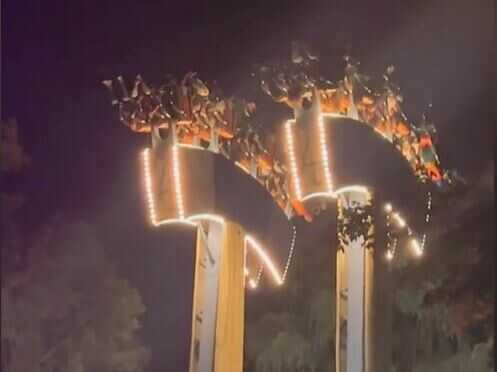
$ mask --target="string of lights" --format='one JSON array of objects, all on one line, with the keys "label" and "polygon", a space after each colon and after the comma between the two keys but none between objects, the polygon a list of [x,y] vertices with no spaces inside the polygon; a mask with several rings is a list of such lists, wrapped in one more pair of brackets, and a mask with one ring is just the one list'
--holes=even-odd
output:
[{"label": "string of lights", "polygon": [[[170,180],[175,206],[175,218],[160,220],[159,196],[157,182],[153,182],[153,170],[160,164],[155,164],[149,148],[143,152],[147,205],[151,224],[155,226],[176,223],[198,226],[204,220],[225,224],[223,217],[211,214],[188,215],[189,195],[183,188],[187,179],[182,177],[182,147],[219,153],[219,143],[224,150],[221,154],[232,161],[246,173],[258,180],[271,194],[288,217],[299,215],[311,220],[303,202],[313,198],[336,199],[343,193],[354,191],[370,193],[365,186],[353,185],[334,191],[331,163],[334,159],[327,136],[326,118],[349,118],[366,125],[394,145],[395,136],[402,138],[409,148],[405,150],[397,145],[395,146],[409,162],[415,176],[423,182],[430,179],[441,187],[441,169],[435,149],[431,144],[429,150],[435,153],[436,162],[425,163],[418,150],[422,139],[431,139],[429,131],[420,135],[407,121],[396,124],[403,125],[409,135],[375,121],[372,111],[383,110],[383,106],[366,103],[362,107],[356,106],[352,97],[343,111],[340,89],[353,90],[346,87],[333,91],[338,94],[326,97],[325,91],[318,91],[319,106],[323,110],[312,124],[313,129],[304,135],[317,136],[315,160],[320,163],[321,183],[315,192],[305,195],[309,188],[303,175],[307,172],[300,156],[300,123],[295,119],[285,120],[283,139],[285,143],[287,162],[279,168],[272,154],[264,149],[258,133],[235,131],[236,125],[247,126],[247,121],[236,122],[236,115],[228,115],[231,124],[223,136],[218,129],[223,121],[217,120],[210,135],[197,131],[179,130],[173,119],[168,127],[172,135]],[[426,228],[419,241],[404,217],[390,204],[385,205],[387,230],[387,260],[394,259],[401,235],[417,256],[422,256],[426,247],[428,226],[431,220],[432,204],[432,193],[428,191],[425,218]],[[268,271],[271,278],[280,286],[285,282],[293,260],[296,241],[296,227],[292,225],[293,230],[287,257],[282,271],[275,266],[267,252],[252,236],[246,235],[244,239],[246,246],[258,256],[257,264],[261,264],[256,274],[254,268],[250,273],[246,267],[245,275],[248,287],[257,289],[264,270]],[[353,210],[347,212],[348,228],[339,238],[350,238],[356,235],[367,237],[369,233],[363,229],[372,223],[372,215],[370,206],[360,212]],[[192,108],[181,123],[183,129],[199,129],[204,120]],[[146,122],[145,126],[124,122],[133,130],[139,132],[153,131],[156,124]],[[193,90],[185,96],[176,97],[176,90],[172,93],[179,103],[192,98],[197,93]],[[183,84],[204,85],[200,80],[183,80]],[[366,97],[373,103],[377,97],[368,89]],[[231,145],[234,141],[241,147],[242,151]],[[387,109],[389,120],[394,118]],[[209,147],[198,146],[209,142]]]},{"label": "string of lights", "polygon": [[251,289],[255,289],[259,286],[263,271],[264,268],[263,265],[260,265],[255,280],[253,279],[249,280],[249,285]]},{"label": "string of lights", "polygon": [[328,147],[326,139],[326,132],[324,127],[323,118],[320,114],[318,121],[319,136],[321,151],[321,156],[323,165],[323,169],[328,193],[333,193],[333,187],[331,175],[330,170],[329,158]]},{"label": "string of lights", "polygon": [[388,260],[392,260],[395,256],[395,252],[398,240],[398,237],[392,238],[391,227],[391,220],[394,220],[398,228],[407,232],[407,236],[410,237],[409,244],[417,257],[422,256],[426,247],[428,226],[431,220],[432,206],[432,193],[428,191],[427,196],[426,210],[425,217],[425,231],[422,235],[421,242],[414,237],[414,233],[405,220],[400,214],[399,212],[395,211],[391,203],[386,203],[384,207],[386,214],[387,242],[387,249],[386,256]]},{"label": "string of lights", "polygon": [[298,172],[297,161],[296,161],[294,141],[292,130],[292,127],[295,122],[294,120],[287,120],[285,124],[285,128],[287,147],[287,152],[289,160],[290,166],[290,170],[293,186],[297,200],[301,200],[303,195],[302,194],[301,184]]},{"label": "string of lights", "polygon": [[172,149],[173,175],[174,181],[176,200],[177,209],[179,217],[182,221],[185,217],[184,203],[182,189],[181,185],[180,168],[179,161],[178,146],[173,144]]},{"label": "string of lights", "polygon": [[[155,227],[168,224],[183,223],[191,226],[198,227],[200,222],[206,220],[222,224],[226,222],[222,216],[211,214],[201,214],[185,217],[182,196],[179,167],[179,160],[177,146],[172,145],[173,173],[176,201],[179,218],[158,221],[155,203],[153,185],[153,181],[150,158],[150,149],[143,150],[143,163],[145,178],[146,197],[151,224]],[[255,289],[258,285],[262,274],[263,266],[268,269],[277,285],[282,285],[291,262],[295,245],[296,235],[296,229],[293,225],[293,233],[289,253],[285,266],[284,275],[280,274],[268,254],[259,243],[254,238],[249,235],[244,236],[245,245],[251,248],[257,255],[263,264],[259,270],[256,279],[249,279],[249,286]]]},{"label": "string of lights", "polygon": [[271,274],[273,278],[277,285],[282,285],[283,283],[282,277],[281,277],[272,261],[268,255],[257,241],[250,235],[245,235],[245,242],[248,246],[253,248],[255,252],[259,257]]}]

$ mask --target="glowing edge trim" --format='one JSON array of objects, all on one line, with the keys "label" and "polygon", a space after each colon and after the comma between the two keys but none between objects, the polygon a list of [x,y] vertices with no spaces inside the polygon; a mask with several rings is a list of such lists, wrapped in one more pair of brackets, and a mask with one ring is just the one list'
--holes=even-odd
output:
[{"label": "glowing edge trim", "polygon": [[286,121],[285,126],[285,130],[288,154],[290,164],[290,168],[291,176],[297,200],[302,200],[302,192],[300,183],[300,179],[298,173],[298,169],[295,154],[294,144],[293,137],[292,128],[292,124],[295,123],[295,120],[291,119]]},{"label": "glowing edge trim", "polygon": [[245,235],[245,244],[247,244],[253,248],[255,252],[260,258],[269,270],[275,281],[278,285],[282,285],[283,281],[278,271],[271,260],[267,254],[256,240],[250,235]]},{"label": "glowing edge trim", "polygon": [[349,185],[351,186],[346,186],[339,189],[335,191],[330,193],[328,192],[318,192],[309,194],[302,198],[301,201],[304,201],[319,197],[323,197],[337,199],[340,194],[348,192],[357,192],[367,194],[369,194],[369,191],[367,187],[359,185]]},{"label": "glowing edge trim", "polygon": [[185,218],[184,203],[182,192],[179,162],[178,146],[174,145],[172,147],[173,174],[175,190],[176,202],[179,217],[182,221]]},{"label": "glowing edge trim", "polygon": [[293,224],[292,229],[292,237],[289,254],[284,270],[282,276],[282,282],[285,282],[289,267],[291,263],[295,246],[296,242],[296,228]]},{"label": "glowing edge trim", "polygon": [[[398,212],[394,211],[393,207],[390,202],[384,205],[384,209],[387,214],[387,230],[390,226],[390,216],[396,221],[398,226],[402,229],[406,228],[409,237],[414,235],[411,229],[407,223],[400,215]],[[427,234],[425,233],[422,237],[422,241],[420,245],[419,241],[415,238],[410,238],[410,244],[413,249],[417,257],[422,256],[424,252],[424,248],[426,241]],[[395,239],[395,244],[393,249],[387,249],[387,259],[392,260],[395,254],[396,238]],[[428,203],[428,208],[432,209],[431,208],[431,197]],[[389,232],[386,233],[389,234]]]}]

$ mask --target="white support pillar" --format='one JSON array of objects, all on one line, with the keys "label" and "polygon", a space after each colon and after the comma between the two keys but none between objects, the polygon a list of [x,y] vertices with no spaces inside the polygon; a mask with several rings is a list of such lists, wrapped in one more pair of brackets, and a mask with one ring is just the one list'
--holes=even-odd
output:
[{"label": "white support pillar", "polygon": [[219,282],[220,258],[222,246],[223,232],[223,225],[213,222],[208,222],[203,226],[199,226],[197,234],[197,256],[195,268],[195,281],[193,307],[192,338],[190,364],[190,372],[212,372],[214,364],[214,352],[218,286]]},{"label": "white support pillar", "polygon": [[[340,249],[337,253],[336,296],[336,372],[372,372],[371,353],[371,341],[372,275],[373,265],[371,248],[373,231],[372,218],[364,208],[371,207],[371,194],[362,192],[353,191],[340,194],[338,200],[338,213]],[[362,215],[365,218],[354,218]]]},{"label": "white support pillar", "polygon": [[244,267],[245,263],[244,234],[240,226],[227,221],[222,223],[214,222],[209,222],[198,228],[197,239],[197,251],[195,269],[195,280],[193,298],[193,312],[189,372],[242,372],[243,356],[244,298]]}]

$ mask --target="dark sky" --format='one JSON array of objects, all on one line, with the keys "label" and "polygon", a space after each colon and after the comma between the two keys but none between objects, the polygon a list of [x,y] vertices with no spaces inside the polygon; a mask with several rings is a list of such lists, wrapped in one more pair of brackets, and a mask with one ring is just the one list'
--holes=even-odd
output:
[{"label": "dark sky", "polygon": [[[2,0],[2,120],[12,115],[19,119],[21,141],[33,159],[33,167],[26,175],[25,187],[33,207],[28,217],[29,223],[35,223],[57,212],[94,221],[107,230],[109,240],[119,245],[135,223],[144,219],[137,173],[137,154],[148,142],[148,138],[133,134],[119,123],[100,81],[121,74],[130,79],[140,72],[146,80],[153,80],[168,72],[181,74],[189,70],[198,71],[201,78],[218,81],[227,92],[243,93],[250,85],[249,74],[253,63],[288,57],[290,41],[297,38],[310,45],[322,58],[323,69],[330,78],[342,78],[341,57],[348,48],[360,59],[367,72],[378,75],[386,65],[392,63],[397,66],[397,79],[404,93],[407,114],[416,121],[428,103],[433,103],[435,120],[440,134],[439,151],[444,162],[472,179],[478,179],[493,163],[493,152],[496,102],[495,15],[494,2],[490,0],[379,1],[225,1],[122,1]],[[135,236],[132,244],[141,245]]]}]

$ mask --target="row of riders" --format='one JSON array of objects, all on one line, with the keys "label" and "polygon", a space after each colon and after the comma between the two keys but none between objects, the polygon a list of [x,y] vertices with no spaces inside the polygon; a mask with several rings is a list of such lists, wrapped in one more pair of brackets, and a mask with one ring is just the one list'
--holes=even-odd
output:
[{"label": "row of riders", "polygon": [[[224,98],[211,89],[193,73],[188,73],[179,81],[170,75],[157,87],[149,85],[138,75],[130,91],[121,76],[117,77],[118,94],[111,79],[103,81],[109,92],[113,105],[118,107],[121,122],[136,132],[151,132],[153,128],[164,129],[175,136],[179,143],[204,146],[209,145],[244,168],[263,184],[281,207],[289,213],[293,210],[307,219],[311,218],[299,201],[289,200],[287,170],[264,146],[260,137],[253,124],[253,119],[256,107],[254,103],[232,97]],[[316,58],[304,50],[292,55],[292,64],[288,69],[263,66],[258,69],[257,74],[262,90],[276,102],[284,103],[293,108],[307,108],[316,94],[319,99],[322,112],[354,117],[372,127],[395,145],[402,153],[418,176],[425,180],[429,179],[440,185],[446,176],[441,170],[433,142],[436,132],[424,114],[420,127],[410,124],[401,109],[402,97],[397,86],[391,82],[393,67],[389,67],[383,77],[383,84],[377,92],[373,92],[367,85],[369,78],[360,73],[357,62],[346,56],[345,78],[336,84],[321,78],[314,78],[308,72]]]},{"label": "row of riders", "polygon": [[383,77],[381,86],[374,92],[366,85],[370,79],[359,71],[359,63],[345,56],[346,63],[344,80],[334,83],[321,78],[315,79],[308,74],[305,69],[299,68],[302,64],[295,61],[288,71],[264,66],[260,68],[261,89],[268,95],[272,97],[274,101],[287,104],[291,109],[304,108],[310,104],[314,95],[318,95],[321,111],[326,114],[336,114],[354,118],[369,125],[391,142],[399,149],[419,178],[423,180],[431,180],[440,186],[449,174],[443,174],[435,148],[436,130],[425,113],[419,126],[415,126],[409,122],[401,107],[403,99],[399,89],[391,80],[391,76],[394,71],[393,65],[388,67]]},{"label": "row of riders", "polygon": [[271,194],[281,208],[291,213],[292,207],[289,197],[286,170],[283,164],[276,160],[265,148],[253,122],[256,107],[254,103],[232,97],[223,99],[209,88],[193,73],[188,73],[180,82],[169,75],[159,87],[147,85],[139,74],[136,78],[133,87],[129,91],[122,77],[117,77],[118,95],[114,87],[115,82],[108,80],[103,81],[109,92],[113,105],[118,107],[121,122],[136,132],[148,133],[154,128],[164,129],[171,134],[173,127],[177,143],[212,147],[253,175]]}]

